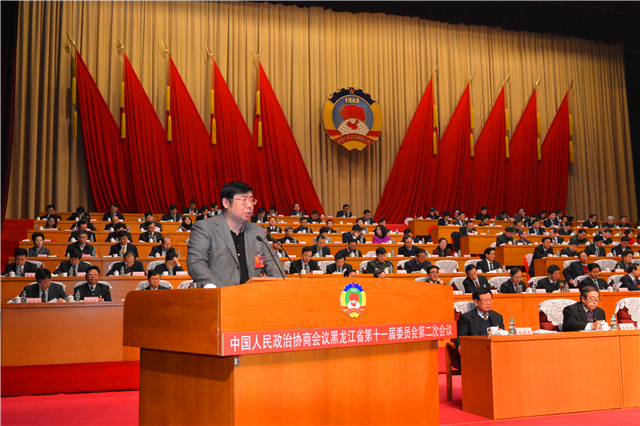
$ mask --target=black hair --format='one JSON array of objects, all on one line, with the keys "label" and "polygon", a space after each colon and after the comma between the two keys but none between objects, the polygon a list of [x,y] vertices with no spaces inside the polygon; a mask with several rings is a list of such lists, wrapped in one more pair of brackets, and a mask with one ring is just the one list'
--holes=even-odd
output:
[{"label": "black hair", "polygon": [[175,204],[171,204],[169,207],[169,210],[173,210],[178,208],[177,207]]},{"label": "black hair", "polygon": [[320,234],[316,239],[316,241],[317,241],[321,240],[319,239],[326,240],[326,237],[324,235]]},{"label": "black hair", "polygon": [[44,268],[36,271],[35,276],[36,281],[47,279],[50,279],[52,275],[49,269]]},{"label": "black hair", "polygon": [[589,272],[594,271],[592,270],[596,268],[600,269],[600,266],[596,263],[590,263],[592,264],[588,264],[588,270]]},{"label": "black hair", "polygon": [[144,213],[144,217],[146,218],[148,216],[153,216],[153,213],[150,211],[148,211]]},{"label": "black hair", "polygon": [[491,247],[489,247],[484,250],[484,254],[485,256],[489,254],[493,251],[495,251],[495,248]]},{"label": "black hair", "polygon": [[472,270],[476,269],[476,266],[474,264],[470,264],[465,267],[465,273],[467,273],[471,271]]},{"label": "black hair", "polygon": [[76,249],[71,250],[70,254],[69,252],[69,256],[70,258],[81,259],[83,255],[83,254],[81,250],[76,248]]},{"label": "black hair", "polygon": [[176,256],[175,252],[170,250],[168,251],[167,252],[165,258],[166,261],[173,260]]},{"label": "black hair", "polygon": [[481,288],[476,288],[472,293],[472,299],[475,300],[480,300],[480,296],[486,294],[491,293],[491,291],[489,288],[483,287],[479,287]]},{"label": "black hair", "polygon": [[306,253],[307,252],[312,252],[312,248],[310,247],[304,247],[302,250],[302,254]]},{"label": "black hair", "polygon": [[415,256],[417,256],[422,253],[426,253],[426,250],[422,248],[418,247],[420,248],[417,248],[415,252]]},{"label": "black hair", "polygon": [[630,242],[630,238],[627,236],[625,235],[621,237],[621,242]]},{"label": "black hair", "polygon": [[343,204],[342,208],[344,209],[346,207],[350,207],[349,204]]},{"label": "black hair", "polygon": [[549,275],[555,273],[556,271],[560,271],[560,267],[558,265],[552,264],[548,267],[547,271]]},{"label": "black hair", "polygon": [[52,204],[50,204],[46,206],[46,210],[50,209],[48,208],[54,208],[52,209],[56,210],[55,206]]},{"label": "black hair", "polygon": [[227,209],[224,205],[223,200],[227,200],[230,206],[232,205],[234,197],[239,194],[245,194],[250,193],[254,194],[254,190],[247,184],[243,182],[239,181],[234,181],[224,185],[221,190],[221,194],[220,197],[223,211],[226,212]]},{"label": "black hair", "polygon": [[352,231],[362,231],[362,227],[360,225],[354,224],[352,227]]},{"label": "black hair", "polygon": [[541,241],[543,243],[548,240],[551,240],[551,238],[547,236],[546,236],[542,238]]},{"label": "black hair", "polygon": [[118,231],[117,235],[116,233],[118,239],[122,238],[123,237],[128,237],[127,232],[123,230],[122,231]]},{"label": "black hair", "polygon": [[596,235],[593,240],[595,242],[593,243],[599,242],[603,242],[604,240],[603,236],[599,235]]},{"label": "black hair", "polygon": [[512,277],[519,272],[521,272],[522,271],[518,268],[516,267],[509,269],[510,276]]},{"label": "black hair", "polygon": [[597,218],[597,215],[595,214],[590,214],[589,217],[589,219],[591,219],[595,217]]},{"label": "black hair", "polygon": [[377,225],[375,229],[374,230],[374,235],[379,227],[380,231],[381,230],[382,237],[385,237],[387,235],[388,231],[385,227],[381,225]]},{"label": "black hair", "polygon": [[512,233],[516,231],[515,230],[514,227],[510,226],[509,226],[505,228],[505,233],[510,232]]},{"label": "black hair", "polygon": [[427,274],[430,274],[432,269],[440,270],[439,269],[437,266],[432,264],[432,265],[427,266],[425,270],[426,270]]},{"label": "black hair", "polygon": [[16,248],[14,252],[14,257],[21,256],[26,256],[28,255],[28,251],[26,249],[22,248]]},{"label": "black hair", "polygon": [[152,277],[157,275],[161,275],[155,268],[148,270],[147,276],[148,280]]},{"label": "black hair", "polygon": [[449,217],[451,216],[451,212],[449,210],[445,210],[443,213],[443,217]]},{"label": "black hair", "polygon": [[313,209],[312,214],[318,214],[320,213],[316,210],[314,210]]},{"label": "black hair", "polygon": [[325,226],[322,226],[319,230],[319,234],[323,234],[325,232],[329,233],[329,228]]},{"label": "black hair", "polygon": [[85,211],[84,207],[81,206],[77,208],[76,211],[77,214],[81,213],[85,213]]},{"label": "black hair", "polygon": [[596,287],[592,286],[585,286],[581,288],[580,292],[581,300],[584,299],[586,299],[589,293],[595,291],[600,295],[600,293]]},{"label": "black hair", "polygon": [[376,255],[385,254],[387,253],[386,249],[383,247],[377,247],[375,251]]},{"label": "black hair", "polygon": [[639,265],[635,263],[631,263],[627,268],[627,273],[630,274],[634,271],[640,267],[640,265]]},{"label": "black hair", "polygon": [[99,267],[95,265],[91,265],[86,269],[86,273],[88,276],[88,274],[91,270],[95,270],[100,274],[101,272]]},{"label": "black hair", "polygon": [[372,212],[368,209],[365,209],[363,212],[363,214],[371,213]]},{"label": "black hair", "polygon": [[345,255],[342,251],[338,251],[335,256],[335,258],[336,260],[341,259],[345,259],[346,256]]},{"label": "black hair", "polygon": [[110,206],[110,207],[114,207],[119,208],[119,206],[116,202],[112,202]]},{"label": "black hair", "polygon": [[264,207],[260,207],[259,209],[258,207],[257,213],[266,213],[266,209]]},{"label": "black hair", "polygon": [[37,237],[41,237],[44,241],[44,234],[40,232],[34,232],[32,236],[32,240],[35,244],[35,240]]}]

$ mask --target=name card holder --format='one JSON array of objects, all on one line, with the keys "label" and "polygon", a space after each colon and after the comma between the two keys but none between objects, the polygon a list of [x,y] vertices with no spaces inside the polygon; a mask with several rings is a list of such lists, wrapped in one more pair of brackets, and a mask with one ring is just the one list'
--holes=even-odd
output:
[{"label": "name card holder", "polygon": [[569,293],[578,293],[581,291],[578,289],[574,288],[570,288],[569,291]]},{"label": "name card holder", "polygon": [[620,268],[617,268],[613,271],[616,273],[622,273],[626,272],[624,270]]},{"label": "name card holder", "polygon": [[454,290],[453,293],[453,295],[461,295],[463,294],[462,291]]},{"label": "name card holder", "polygon": [[406,270],[402,270],[398,269],[396,273],[399,274],[407,274],[407,271]]},{"label": "name card holder", "polygon": [[40,303],[42,302],[40,298],[27,298],[26,301],[26,303]]},{"label": "name card holder", "polygon": [[96,303],[100,301],[100,298],[98,297],[85,297],[84,300],[84,302],[91,303]]},{"label": "name card holder", "polygon": [[620,331],[627,330],[635,330],[634,324],[632,323],[620,323],[618,326]]},{"label": "name card holder", "polygon": [[188,272],[186,271],[176,271],[175,275],[178,276],[184,276],[188,275]]},{"label": "name card holder", "polygon": [[134,271],[136,272],[132,272],[132,276],[145,276],[145,273],[142,271]]},{"label": "name card holder", "polygon": [[498,290],[493,290],[492,288],[491,293],[494,294],[498,294]]},{"label": "name card holder", "polygon": [[618,290],[618,292],[628,292],[629,290],[628,288],[624,287],[619,287]]},{"label": "name card holder", "polygon": [[44,254],[38,254],[37,258],[38,257],[48,257],[48,255]]},{"label": "name card holder", "polygon": [[470,254],[464,254],[463,257],[468,258],[472,257],[471,256]]},{"label": "name card holder", "polygon": [[516,327],[516,335],[529,335],[533,334],[531,327]]},{"label": "name card holder", "polygon": [[536,289],[536,294],[542,293],[546,293],[546,289]]},{"label": "name card holder", "polygon": [[31,272],[32,273],[25,273],[24,276],[27,277],[35,277],[35,273]]},{"label": "name card holder", "polygon": [[317,275],[322,275],[323,273],[323,271],[321,270],[314,270],[313,269],[312,274]]},{"label": "name card holder", "polygon": [[80,277],[84,277],[86,276],[86,272],[78,272],[77,276]]}]

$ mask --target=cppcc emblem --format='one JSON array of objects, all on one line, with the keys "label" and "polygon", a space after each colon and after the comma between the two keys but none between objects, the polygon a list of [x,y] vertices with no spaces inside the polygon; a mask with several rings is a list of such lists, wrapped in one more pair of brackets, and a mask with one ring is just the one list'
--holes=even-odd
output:
[{"label": "cppcc emblem", "polygon": [[352,318],[356,318],[364,312],[366,305],[366,294],[361,286],[355,283],[348,283],[342,291],[340,297],[340,304],[345,314],[350,316]]}]

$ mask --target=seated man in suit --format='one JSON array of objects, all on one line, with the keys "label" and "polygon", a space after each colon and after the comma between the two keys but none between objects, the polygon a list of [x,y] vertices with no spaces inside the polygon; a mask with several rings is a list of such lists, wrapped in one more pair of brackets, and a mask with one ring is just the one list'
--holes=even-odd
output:
[{"label": "seated man in suit", "polygon": [[278,226],[277,225],[277,221],[276,217],[272,216],[268,219],[269,226],[267,228],[267,232],[272,233],[282,233],[282,228]]},{"label": "seated man in suit", "polygon": [[548,230],[552,245],[556,245],[564,243],[564,238],[559,236],[558,237],[557,229],[552,227]]},{"label": "seated man in suit", "polygon": [[318,211],[317,210],[313,210],[310,217],[308,219],[308,223],[319,224],[323,223],[322,219],[319,215]]},{"label": "seated man in suit", "polygon": [[38,270],[35,274],[37,285],[29,285],[25,286],[23,291],[25,291],[27,298],[40,298],[43,304],[52,301],[65,302],[67,297],[64,288],[59,284],[51,282],[51,272],[45,268]]},{"label": "seated man in suit", "polygon": [[142,262],[136,260],[136,255],[132,252],[127,252],[124,256],[124,261],[115,263],[113,267],[108,271],[107,276],[111,276],[114,275],[114,272],[118,271],[119,275],[132,275],[133,272],[145,272],[144,266]]},{"label": "seated man in suit", "polygon": [[197,215],[200,213],[195,200],[191,200],[189,206],[184,208],[182,211],[183,216],[184,215]]},{"label": "seated man in suit", "polygon": [[120,220],[124,221],[124,215],[123,217],[122,213],[118,212],[119,207],[117,203],[113,203],[112,202],[109,208],[109,212],[107,212],[103,215],[102,220],[103,221],[109,221],[112,216],[117,216]]},{"label": "seated man in suit", "polygon": [[531,220],[528,216],[527,218],[524,208],[520,207],[522,208],[519,208],[517,213],[514,217],[514,221],[521,221],[525,227],[530,226],[531,224]]},{"label": "seated man in suit", "polygon": [[519,234],[521,230],[524,230],[522,223],[522,221],[518,220],[514,220],[513,225],[512,225],[516,234]]},{"label": "seated man in suit", "polygon": [[294,229],[294,233],[312,233],[312,229],[307,226],[309,220],[305,217],[301,217],[300,221],[300,225],[299,227]]},{"label": "seated man in suit", "polygon": [[459,229],[460,235],[460,237],[467,236],[473,234],[478,234],[478,233],[474,226],[473,221],[470,220],[466,222],[466,226],[462,227]]},{"label": "seated man in suit", "polygon": [[430,261],[426,260],[426,251],[422,248],[416,248],[415,255],[414,259],[412,259],[404,263],[403,269],[409,273],[425,271],[427,270],[427,267],[431,265]]},{"label": "seated man in suit", "polygon": [[161,233],[156,231],[156,224],[152,221],[147,223],[147,231],[140,235],[139,242],[149,243],[149,242],[153,243],[161,241],[163,237]]},{"label": "seated man in suit", "polygon": [[50,256],[50,250],[44,247],[44,234],[40,232],[34,232],[31,238],[35,246],[29,249],[28,250],[28,257],[37,257],[43,255]]},{"label": "seated man in suit", "polygon": [[435,207],[431,207],[430,209],[430,213],[427,215],[426,219],[439,219],[440,217],[440,216],[436,208]]},{"label": "seated man in suit", "polygon": [[80,293],[80,300],[84,300],[87,297],[102,297],[104,301],[110,302],[112,300],[109,285],[98,283],[100,275],[100,270],[98,266],[92,265],[87,268],[86,277],[87,282],[86,283],[75,288],[75,293]]},{"label": "seated man in suit", "polygon": [[339,251],[338,253],[342,253],[346,257],[363,257],[361,251],[357,249],[357,242],[355,241],[350,241],[345,249]]},{"label": "seated man in suit", "polygon": [[112,232],[116,231],[115,230],[117,225],[121,222],[118,216],[114,215],[109,218],[109,222],[104,225],[103,231]]},{"label": "seated man in suit", "polygon": [[532,226],[529,230],[529,234],[532,235],[543,235],[545,231],[540,225],[540,221],[538,219],[534,219],[532,222]]},{"label": "seated man in suit", "polygon": [[156,266],[154,269],[162,275],[167,271],[167,275],[176,275],[176,272],[183,272],[184,270],[180,264],[175,252],[169,251],[165,257],[165,262]]},{"label": "seated man in suit", "polygon": [[577,235],[573,236],[569,239],[569,243],[573,242],[572,241],[576,243],[576,245],[589,245],[590,241],[586,238],[587,234],[586,230],[582,229],[580,229],[577,233]]},{"label": "seated man in suit", "polygon": [[473,219],[482,221],[485,219],[490,220],[490,216],[488,213],[488,209],[486,206],[482,206],[480,212],[476,214],[475,218]]},{"label": "seated man in suit", "polygon": [[182,215],[177,213],[177,207],[174,203],[169,206],[169,213],[162,216],[161,219],[162,221],[177,222],[181,222],[182,220]]},{"label": "seated man in suit", "polygon": [[403,239],[403,243],[404,245],[399,248],[398,253],[398,254],[406,257],[410,257],[415,256],[416,252],[418,248],[414,246],[414,242],[413,238],[409,235],[404,235]]},{"label": "seated man in suit", "polygon": [[354,224],[351,231],[350,232],[346,232],[342,234],[342,242],[347,244],[352,241],[358,241],[363,228],[356,224]]},{"label": "seated man in suit", "polygon": [[301,210],[300,205],[299,203],[294,203],[293,206],[292,210],[289,215],[290,216],[294,216],[299,217],[304,216],[306,215],[304,211]]},{"label": "seated man in suit", "polygon": [[82,219],[86,212],[85,211],[84,207],[81,206],[76,209],[75,213],[72,213],[70,217],[65,220],[69,221],[78,221]]},{"label": "seated man in suit", "polygon": [[527,284],[522,280],[522,273],[520,269],[516,267],[509,269],[510,278],[502,283],[499,289],[500,293],[514,293],[525,292],[527,288]]},{"label": "seated man in suit", "polygon": [[274,217],[278,216],[278,214],[276,206],[271,206],[268,212],[267,211],[267,216],[269,217],[274,216]]},{"label": "seated man in suit", "polygon": [[[332,243],[332,239],[329,235],[329,230],[326,226],[322,226],[318,231],[319,235],[323,235],[325,238],[325,242],[326,244],[330,244]],[[318,243],[317,242],[317,237],[315,237],[313,241],[314,244]]]},{"label": "seated man in suit", "polygon": [[78,276],[79,273],[86,273],[88,267],[92,265],[88,262],[81,262],[82,252],[77,249],[71,251],[69,255],[69,259],[61,262],[55,270],[54,273],[59,275],[65,273],[69,276]]},{"label": "seated man in suit", "polygon": [[593,214],[589,214],[589,219],[584,222],[583,223],[583,228],[598,228],[599,226],[597,222],[597,215]]},{"label": "seated man in suit", "polygon": [[258,208],[257,212],[258,213],[251,216],[251,222],[254,223],[267,223],[266,209],[262,207]]},{"label": "seated man in suit", "polygon": [[208,214],[212,217],[215,216],[222,214],[222,211],[217,203],[211,203],[210,205]]},{"label": "seated man in suit", "polygon": [[351,213],[349,204],[344,204],[342,210],[337,212],[336,215],[336,217],[352,217],[352,211]]},{"label": "seated man in suit", "polygon": [[612,233],[612,229],[610,228],[606,228],[602,231],[603,243],[605,245],[611,245],[613,244]]},{"label": "seated man in suit", "polygon": [[535,260],[540,259],[550,256],[554,255],[553,249],[551,247],[551,238],[544,236],[542,240],[541,244],[534,249],[533,255],[531,263],[529,270],[529,276],[535,276]]},{"label": "seated man in suit", "polygon": [[575,287],[574,282],[575,278],[579,276],[586,275],[588,272],[588,255],[583,251],[578,253],[579,260],[571,263],[568,267],[563,270],[563,275],[568,284]]},{"label": "seated man in suit", "polygon": [[408,228],[404,230],[403,233],[404,236],[408,236],[412,237],[414,244],[418,244],[420,241],[417,237],[413,237],[412,232],[409,228]]},{"label": "seated man in suit", "polygon": [[478,225],[479,226],[485,227],[486,226],[490,226],[489,219],[490,221],[490,219],[486,217],[482,219],[481,219]]},{"label": "seated man in suit", "polygon": [[119,222],[115,227],[114,231],[109,233],[105,241],[106,242],[114,242],[118,240],[118,234],[120,231],[124,231],[127,235],[128,241],[132,241],[132,237],[126,226],[123,222]]},{"label": "seated man in suit", "polygon": [[440,238],[438,241],[438,246],[432,251],[432,255],[438,257],[448,257],[452,256],[452,252],[451,248],[448,248],[448,240],[445,238]]},{"label": "seated man in suit", "polygon": [[119,231],[117,236],[118,238],[118,243],[114,244],[110,248],[109,256],[123,256],[125,253],[130,252],[134,253],[137,258],[138,252],[136,246],[128,242],[129,240],[127,234],[127,232],[123,231]]},{"label": "seated man in suit", "polygon": [[544,226],[549,228],[552,227],[558,227],[560,226],[560,222],[555,211],[551,211],[549,215],[549,219],[548,217],[544,222]]},{"label": "seated man in suit", "polygon": [[364,224],[366,225],[370,225],[374,224],[374,221],[372,217],[371,212],[371,211],[367,209],[363,211],[363,217],[359,218],[362,219]]},{"label": "seated man in suit", "polygon": [[599,290],[605,290],[609,287],[607,283],[604,279],[600,278],[600,274],[601,270],[599,264],[593,263],[588,265],[588,278],[585,278],[580,281],[579,288],[581,289],[586,286],[592,286]]},{"label": "seated man in suit", "polygon": [[528,234],[526,230],[522,229],[521,229],[517,232],[519,237],[519,239],[515,241],[517,245],[531,245],[532,243],[528,238]]},{"label": "seated man in suit", "polygon": [[19,277],[24,277],[26,273],[34,273],[39,269],[35,263],[27,262],[28,251],[23,248],[17,248],[14,252],[14,262],[7,264],[2,274],[3,276],[7,276],[12,272]]},{"label": "seated man in suit", "polygon": [[493,296],[490,289],[486,287],[475,288],[472,292],[472,298],[476,306],[476,308],[460,316],[457,324],[458,336],[455,342],[459,352],[461,352],[460,337],[465,336],[472,336],[487,335],[487,329],[492,326],[497,326],[500,330],[505,328],[502,316],[491,309],[493,301]]},{"label": "seated man in suit", "polygon": [[586,247],[584,251],[589,256],[604,257],[606,256],[606,252],[604,247],[602,247],[604,243],[604,238],[600,235],[596,235],[593,239],[593,244]]},{"label": "seated man in suit", "polygon": [[319,235],[316,239],[316,244],[311,247],[312,257],[326,257],[331,255],[330,249],[326,245],[326,237],[323,235]]},{"label": "seated man in suit", "polygon": [[145,285],[141,290],[163,290],[168,288],[160,286],[161,278],[161,274],[154,269],[152,269],[147,272],[148,285]]},{"label": "seated man in suit", "polygon": [[370,260],[367,264],[365,271],[365,273],[370,274],[374,274],[374,277],[379,278],[385,278],[387,273],[393,273],[393,264],[386,259],[387,255],[386,249],[383,247],[378,247],[375,252],[376,252],[376,256],[375,260]]},{"label": "seated man in suit", "polygon": [[78,241],[78,236],[81,231],[85,231],[88,237],[86,241],[92,242],[96,242],[95,234],[89,230],[89,224],[83,219],[77,222],[76,231],[72,232],[69,237],[68,241],[73,242]]},{"label": "seated man in suit", "polygon": [[162,257],[166,256],[168,252],[173,252],[177,258],[177,254],[175,250],[172,246],[172,241],[171,237],[166,236],[163,237],[161,245],[154,246],[151,251],[149,257],[156,257],[156,254],[158,254]]},{"label": "seated man in suit", "polygon": [[46,220],[50,217],[52,217],[56,219],[56,221],[58,221],[62,220],[61,216],[56,213],[56,209],[54,205],[52,204],[51,204],[46,207],[46,214],[41,216],[37,217],[37,220]]},{"label": "seated man in suit", "polygon": [[627,275],[622,277],[620,281],[620,288],[626,288],[630,291],[640,291],[640,265],[632,262],[627,269]]},{"label": "seated man in suit", "polygon": [[332,274],[336,273],[343,274],[348,271],[353,271],[353,268],[351,264],[345,262],[345,256],[342,250],[335,255],[335,263],[328,265],[326,269],[326,274]]},{"label": "seated man in suit", "polygon": [[333,228],[334,224],[334,220],[330,219],[326,221],[326,226],[328,229],[328,233],[338,233],[338,231],[337,230]]},{"label": "seated man in suit", "polygon": [[162,225],[158,222],[154,220],[154,216],[152,212],[149,211],[144,214],[144,222],[141,223],[140,227],[140,231],[143,232],[148,231],[148,227],[152,222],[155,226],[155,230],[159,232],[162,232]]},{"label": "seated man in suit", "polygon": [[449,224],[449,220],[451,216],[451,212],[447,210],[446,209],[443,213],[442,217],[438,219],[438,221],[437,225],[440,226],[448,226]]},{"label": "seated man in suit", "polygon": [[496,247],[502,246],[503,245],[516,244],[516,242],[513,236],[515,229],[511,226],[507,226],[505,230],[504,234],[497,236],[496,241]]},{"label": "seated man in suit", "polygon": [[315,260],[312,259],[312,252],[311,247],[303,247],[302,252],[301,259],[293,261],[290,266],[289,272],[290,274],[305,273],[310,273],[315,270],[320,270],[320,268]]},{"label": "seated man in suit", "polygon": [[565,307],[563,311],[563,319],[562,330],[565,332],[571,331],[592,330],[597,330],[601,322],[606,321],[605,311],[598,307],[600,300],[600,294],[596,287],[589,286],[583,286],[580,293],[581,301]]},{"label": "seated man in suit", "polygon": [[572,223],[569,221],[567,221],[563,223],[561,228],[558,233],[562,236],[573,236],[574,233],[572,227]]},{"label": "seated man in suit", "polygon": [[573,243],[570,243],[568,247],[563,248],[560,253],[561,255],[565,255],[568,257],[578,257],[579,253],[577,251],[577,246],[574,241]]},{"label": "seated man in suit", "polygon": [[552,264],[547,268],[548,276],[542,279],[537,282],[536,287],[538,289],[545,289],[547,293],[551,293],[555,291],[560,289],[560,266]]},{"label": "seated man in suit", "polygon": [[495,248],[489,247],[484,250],[484,258],[476,263],[476,267],[479,272],[486,273],[495,271],[500,269],[500,264],[495,260],[496,254]]},{"label": "seated man in suit", "polygon": [[504,221],[509,220],[508,216],[508,212],[506,210],[502,210],[500,213],[495,216],[495,220],[500,220]]},{"label": "seated man in suit", "polygon": [[631,249],[627,248],[622,254],[622,258],[616,265],[615,269],[622,269],[623,271],[627,271],[628,267],[633,263],[634,253]]},{"label": "seated man in suit", "polygon": [[466,216],[464,212],[459,212],[456,216],[455,212],[454,215],[453,219],[451,223],[454,226],[460,227],[465,226],[466,220]]},{"label": "seated man in suit", "polygon": [[630,228],[630,224],[628,223],[628,219],[627,217],[623,215],[624,216],[620,216],[618,228]]},{"label": "seated man in suit", "polygon": [[620,244],[616,245],[611,251],[612,252],[614,256],[623,256],[623,253],[627,251],[627,250],[631,250],[631,247],[629,247],[630,242],[630,238],[628,236],[624,235],[623,235],[620,240]]},{"label": "seated man in suit", "polygon": [[65,256],[68,256],[71,251],[75,249],[79,249],[83,254],[91,256],[95,255],[96,251],[94,247],[87,243],[88,237],[88,232],[83,230],[78,232],[78,241],[67,246]]},{"label": "seated man in suit", "polygon": [[434,265],[430,265],[425,268],[425,269],[427,273],[427,279],[425,282],[443,285],[445,285],[444,281],[442,281],[439,277],[439,269],[438,267]]},{"label": "seated man in suit", "polygon": [[463,282],[465,293],[471,293],[477,288],[484,287],[488,289],[491,288],[488,281],[484,276],[478,275],[478,271],[475,265],[469,263],[465,269],[467,276]]},{"label": "seated man in suit", "polygon": [[285,233],[284,237],[280,239],[280,243],[287,244],[293,243],[294,244],[298,244],[298,240],[295,238],[293,229],[290,225],[285,228],[284,234]]}]

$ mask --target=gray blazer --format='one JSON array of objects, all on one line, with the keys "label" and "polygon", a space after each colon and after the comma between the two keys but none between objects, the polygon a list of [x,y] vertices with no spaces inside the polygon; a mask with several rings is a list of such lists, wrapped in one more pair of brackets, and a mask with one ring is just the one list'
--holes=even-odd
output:
[{"label": "gray blazer", "polygon": [[[194,282],[201,288],[206,284],[214,284],[219,287],[235,285],[239,284],[240,278],[240,269],[236,249],[225,216],[221,214],[212,218],[194,223],[190,235],[187,253],[187,269]],[[285,273],[282,263],[277,257],[275,263],[268,250],[275,254],[271,248],[256,240],[256,236],[261,236],[266,242],[266,237],[262,227],[247,221],[244,225],[244,233],[247,268],[249,277],[260,277],[262,269],[255,269],[254,256],[264,256],[265,264],[265,272],[267,276],[280,277]]]}]

